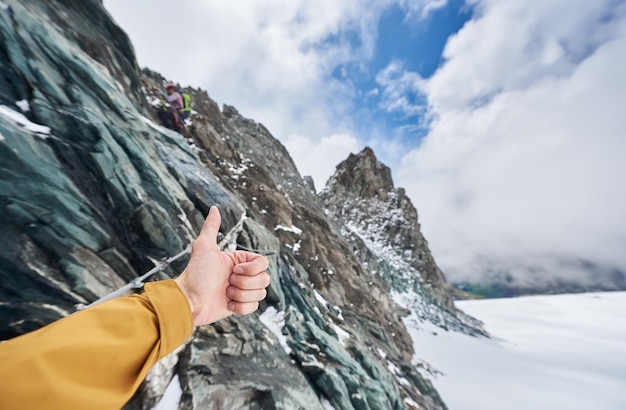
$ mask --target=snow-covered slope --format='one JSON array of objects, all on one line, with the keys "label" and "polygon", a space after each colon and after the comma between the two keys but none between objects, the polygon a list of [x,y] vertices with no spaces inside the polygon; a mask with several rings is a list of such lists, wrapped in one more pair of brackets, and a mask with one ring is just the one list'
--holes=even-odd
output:
[{"label": "snow-covered slope", "polygon": [[610,410],[626,409],[626,292],[547,296],[541,296],[457,302],[458,307],[482,321],[493,339],[471,337],[457,332],[445,332],[427,322],[422,323],[413,316],[405,319],[413,338],[417,353],[414,359],[416,366],[424,361],[422,373],[431,380],[451,410],[488,410],[492,409],[523,410],[593,409]]}]

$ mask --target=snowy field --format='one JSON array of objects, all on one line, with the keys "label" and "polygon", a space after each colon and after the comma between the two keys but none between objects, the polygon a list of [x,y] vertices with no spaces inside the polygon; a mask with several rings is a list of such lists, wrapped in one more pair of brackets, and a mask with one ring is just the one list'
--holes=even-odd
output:
[{"label": "snowy field", "polygon": [[467,313],[483,321],[493,339],[475,338],[452,332],[447,332],[428,324],[417,324],[411,316],[405,320],[414,340],[417,362],[422,360],[431,365],[430,373],[426,368],[422,373],[430,378],[450,410],[488,410],[493,409],[522,410],[576,410],[626,410],[626,292],[541,296],[457,302],[457,306]]}]

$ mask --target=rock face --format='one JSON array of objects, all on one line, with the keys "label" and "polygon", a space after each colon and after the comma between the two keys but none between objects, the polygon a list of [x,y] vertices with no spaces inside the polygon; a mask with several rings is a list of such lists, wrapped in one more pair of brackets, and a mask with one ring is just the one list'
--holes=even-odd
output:
[{"label": "rock face", "polygon": [[[377,162],[369,149],[343,163],[321,197],[316,194],[309,179],[302,179],[286,149],[262,125],[241,116],[234,107],[219,108],[204,91],[190,88],[195,112],[183,136],[158,126],[151,108],[151,89],[164,81],[156,72],[139,72],[128,37],[110,19],[99,0],[1,0],[0,5],[0,259],[0,339],[6,339],[27,332],[73,312],[75,304],[92,302],[152,268],[157,260],[182,252],[195,237],[210,206],[216,204],[222,211],[223,248],[245,247],[269,252],[272,285],[258,315],[231,318],[197,329],[194,340],[157,366],[127,409],[149,409],[156,403],[174,373],[178,375],[183,391],[180,409],[322,409],[329,404],[338,409],[446,408],[438,394],[412,365],[413,345],[401,318],[408,312],[391,297],[419,310],[422,319],[479,334],[481,328],[454,308],[443,277],[435,264],[418,229],[416,212],[400,188],[394,191],[388,169]],[[172,277],[187,263],[181,259],[158,277]],[[341,206],[340,200],[353,202],[354,212]],[[356,178],[360,182],[350,187],[345,178]]]},{"label": "rock face", "polygon": [[371,274],[378,276],[385,285],[385,290],[393,293],[406,305],[416,312],[421,319],[430,321],[444,328],[451,328],[472,334],[480,331],[480,325],[472,318],[465,315],[454,307],[450,289],[443,274],[436,264],[425,239],[421,233],[416,210],[402,188],[395,189],[389,168],[378,161],[370,147],[358,154],[350,156],[340,164],[322,192],[321,198],[330,215],[342,228],[342,234],[351,244],[362,265],[367,267]]}]

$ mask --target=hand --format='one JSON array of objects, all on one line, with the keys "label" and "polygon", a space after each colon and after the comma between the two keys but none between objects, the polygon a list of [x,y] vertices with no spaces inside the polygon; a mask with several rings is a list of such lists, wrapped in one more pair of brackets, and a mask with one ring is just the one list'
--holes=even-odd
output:
[{"label": "hand", "polygon": [[221,222],[221,218],[218,208],[214,206],[210,209],[209,214],[197,239],[192,246],[191,258],[187,267],[175,281],[189,302],[195,326],[212,323],[236,313],[241,314],[250,314],[258,309],[259,301],[264,299],[267,293],[265,288],[270,284],[270,277],[265,271],[269,265],[265,256],[245,251],[223,252],[217,247],[217,236]]}]

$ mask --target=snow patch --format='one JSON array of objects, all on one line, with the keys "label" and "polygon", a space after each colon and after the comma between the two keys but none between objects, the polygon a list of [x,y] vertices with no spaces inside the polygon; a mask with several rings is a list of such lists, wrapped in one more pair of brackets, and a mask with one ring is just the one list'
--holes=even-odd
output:
[{"label": "snow patch", "polygon": [[336,324],[332,324],[332,328],[334,329],[337,334],[339,342],[345,347],[346,347],[346,343],[350,338],[350,334],[337,325]]},{"label": "snow patch", "polygon": [[154,97],[149,100],[149,104],[153,107],[161,107],[161,99],[159,98]]},{"label": "snow patch", "polygon": [[392,362],[388,360],[387,361],[387,366],[389,371],[393,374],[398,375],[402,374],[401,370]]},{"label": "snow patch", "polygon": [[141,116],[142,121],[148,125],[152,128],[156,130],[161,132],[164,129],[160,127],[160,126],[156,124],[150,119],[144,116]]},{"label": "snow patch", "polygon": [[259,317],[260,321],[277,337],[284,351],[288,354],[291,352],[291,348],[288,345],[286,336],[282,332],[285,322],[284,318],[285,316],[285,311],[277,311],[275,307],[269,306]]},{"label": "snow patch", "polygon": [[294,244],[293,247],[293,253],[298,253],[301,247],[301,240],[300,240]]},{"label": "snow patch", "polygon": [[302,230],[293,225],[291,227],[287,227],[279,224],[274,228],[275,232],[277,230],[281,230],[294,233],[299,236],[302,232]]},{"label": "snow patch", "polygon": [[324,364],[318,361],[304,361],[300,363],[302,367],[313,367],[319,369],[323,371],[325,370],[325,368]]},{"label": "snow patch", "polygon": [[243,162],[237,167],[231,164],[229,167],[229,171],[233,174],[232,178],[236,179],[241,175],[247,170],[248,170],[248,166],[246,165],[245,161],[241,161]]},{"label": "snow patch", "polygon": [[181,220],[185,229],[186,236],[190,244],[191,243],[195,240],[194,228],[184,212],[182,212],[176,216]]},{"label": "snow patch", "polygon": [[324,410],[336,410],[329,401],[326,397],[321,397],[320,400],[320,402]]},{"label": "snow patch", "polygon": [[345,320],[342,313],[342,309],[338,306],[334,306],[335,313],[336,313],[338,318],[342,321],[346,321]]},{"label": "snow patch", "polygon": [[15,103],[20,109],[23,113],[25,113],[30,112],[30,108],[29,104],[27,100],[20,100]]},{"label": "snow patch", "polygon": [[182,391],[178,375],[174,375],[174,376],[165,391],[161,399],[157,405],[152,410],[173,410],[178,409],[180,404],[180,400],[182,396]]},{"label": "snow patch", "polygon": [[51,131],[49,127],[34,123],[29,120],[23,114],[16,111],[4,105],[0,105],[0,114],[8,120],[14,123],[23,127],[28,131],[43,139],[47,139],[49,136]]},{"label": "snow patch", "polygon": [[405,378],[401,376],[404,374],[401,369],[392,362],[388,360],[387,361],[387,365],[388,369],[394,376],[399,383],[403,385],[409,387],[413,385]]},{"label": "snow patch", "polygon": [[408,406],[411,406],[417,409],[421,408],[420,407],[417,402],[416,402],[412,399],[408,397],[406,397],[405,396],[404,401]]},{"label": "snow patch", "polygon": [[316,300],[323,305],[328,309],[328,307],[329,303],[327,301],[319,291],[315,290],[314,291],[314,295]]},{"label": "snow patch", "polygon": [[407,387],[411,387],[412,385],[406,378],[397,376],[396,379],[399,383]]}]

